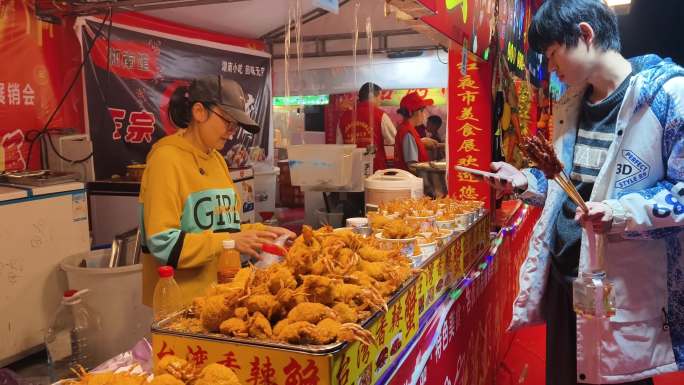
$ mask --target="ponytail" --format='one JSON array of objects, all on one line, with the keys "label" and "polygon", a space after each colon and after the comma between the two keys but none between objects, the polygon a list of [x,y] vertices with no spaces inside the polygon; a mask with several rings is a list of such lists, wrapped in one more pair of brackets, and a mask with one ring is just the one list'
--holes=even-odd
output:
[{"label": "ponytail", "polygon": [[397,110],[397,113],[401,115],[406,120],[410,118],[412,114],[410,114],[408,110],[404,107],[402,107]]},{"label": "ponytail", "polygon": [[179,86],[173,93],[170,98],[168,112],[171,121],[177,128],[187,128],[192,118],[192,104],[189,98],[189,88],[186,86]]}]

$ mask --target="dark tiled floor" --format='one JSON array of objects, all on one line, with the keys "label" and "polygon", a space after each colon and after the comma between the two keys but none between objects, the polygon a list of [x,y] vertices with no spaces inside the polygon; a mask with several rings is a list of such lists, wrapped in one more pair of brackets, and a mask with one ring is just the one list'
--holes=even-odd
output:
[{"label": "dark tiled floor", "polygon": [[50,383],[48,375],[47,356],[45,351],[41,351],[16,362],[2,369],[8,369],[18,376],[20,385],[49,385]]}]

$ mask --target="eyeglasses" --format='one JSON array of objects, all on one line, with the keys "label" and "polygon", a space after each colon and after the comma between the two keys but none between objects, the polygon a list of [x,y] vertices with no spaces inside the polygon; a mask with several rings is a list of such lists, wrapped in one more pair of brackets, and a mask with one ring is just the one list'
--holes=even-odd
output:
[{"label": "eyeglasses", "polygon": [[210,108],[209,107],[209,111],[220,118],[220,119],[224,121],[224,125],[225,124],[227,129],[231,130],[235,130],[238,126],[238,122],[233,120],[230,120],[224,117],[219,113]]}]

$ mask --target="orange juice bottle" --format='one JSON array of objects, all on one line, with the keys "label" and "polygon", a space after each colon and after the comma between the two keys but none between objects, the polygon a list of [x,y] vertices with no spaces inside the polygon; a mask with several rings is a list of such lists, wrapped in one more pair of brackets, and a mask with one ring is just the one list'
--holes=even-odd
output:
[{"label": "orange juice bottle", "polygon": [[224,240],[222,245],[223,249],[218,261],[217,281],[219,284],[232,282],[235,276],[241,267],[241,260],[239,251],[235,249],[235,240]]}]

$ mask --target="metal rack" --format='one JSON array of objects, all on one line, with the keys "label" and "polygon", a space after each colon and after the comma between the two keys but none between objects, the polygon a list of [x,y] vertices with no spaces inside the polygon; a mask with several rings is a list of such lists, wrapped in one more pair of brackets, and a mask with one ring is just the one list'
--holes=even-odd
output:
[{"label": "metal rack", "polygon": [[248,0],[35,0],[33,6],[38,17],[44,20],[59,23],[62,17],[77,16],[84,16],[108,13],[110,10],[122,12],[129,11],[145,11],[159,9],[164,9],[222,3],[231,3],[247,1]]}]

